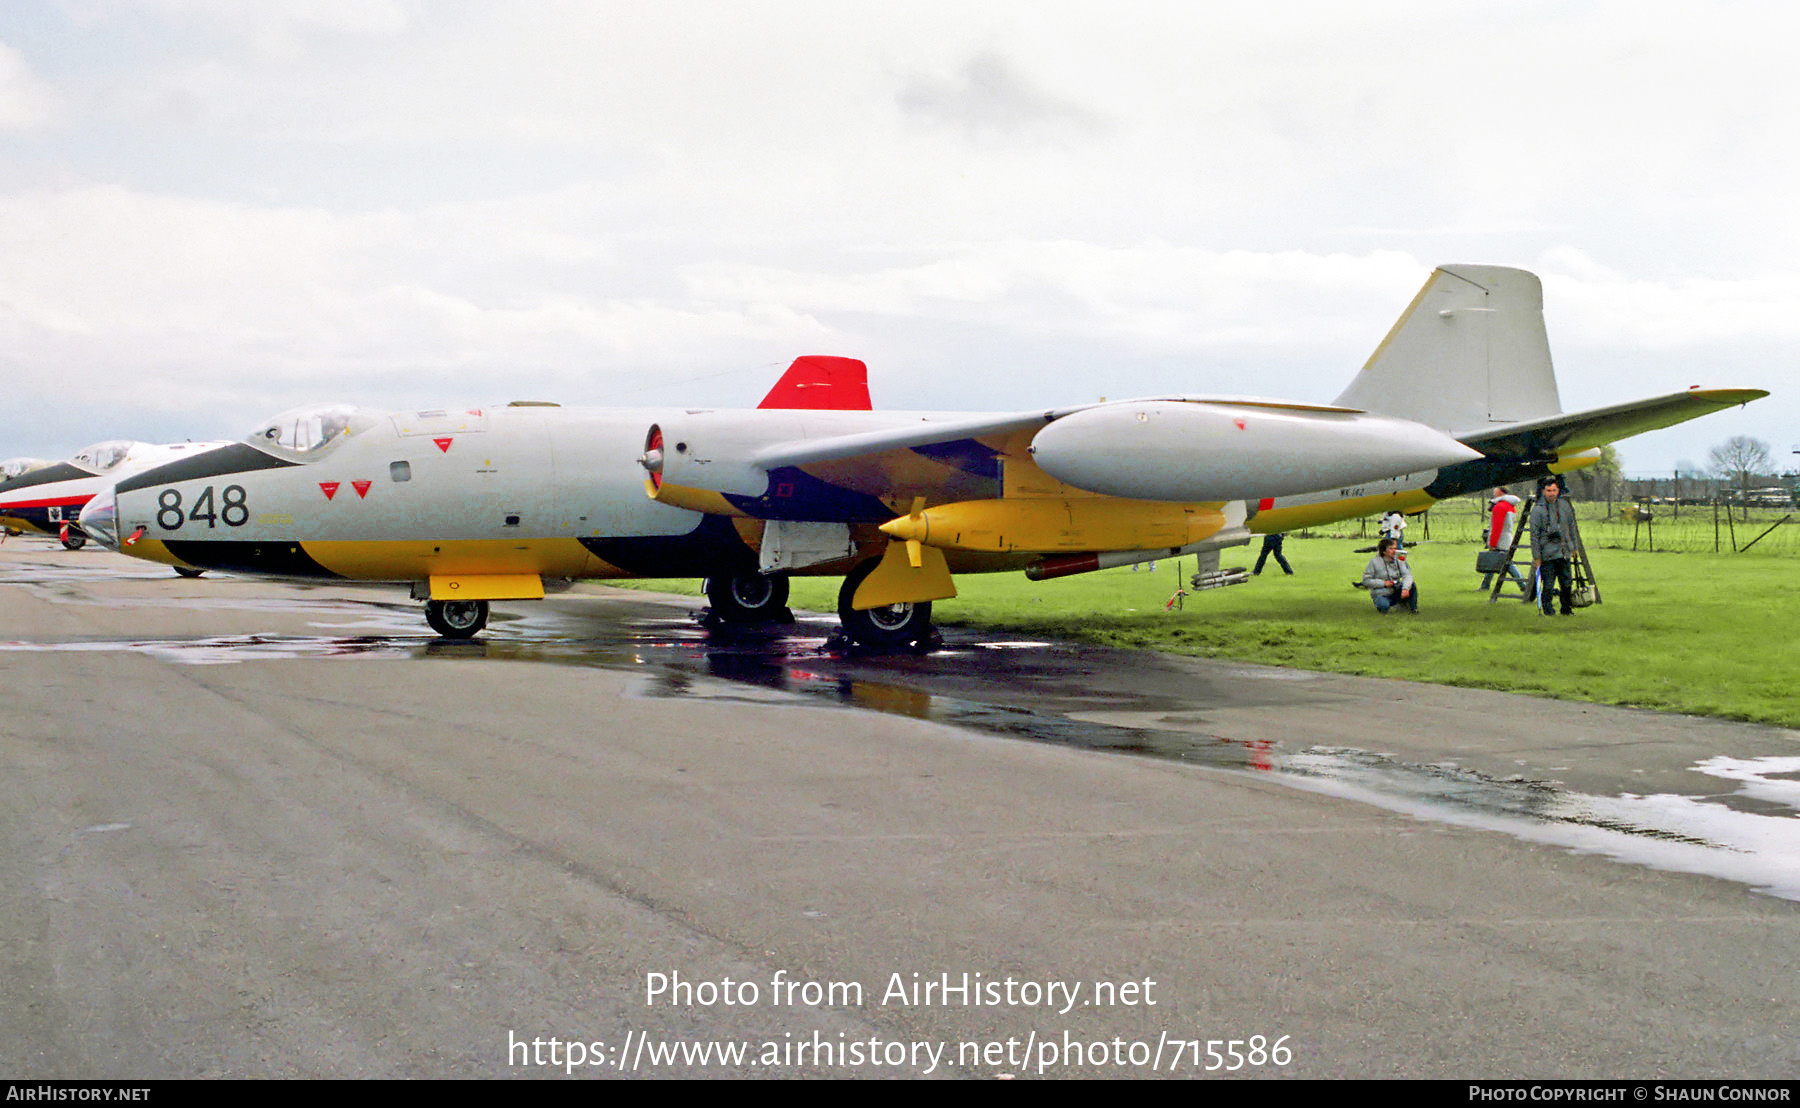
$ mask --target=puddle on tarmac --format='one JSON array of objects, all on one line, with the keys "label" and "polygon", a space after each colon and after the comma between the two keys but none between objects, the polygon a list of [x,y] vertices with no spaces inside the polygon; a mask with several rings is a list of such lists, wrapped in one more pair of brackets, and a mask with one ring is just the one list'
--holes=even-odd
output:
[{"label": "puddle on tarmac", "polygon": [[[1314,750],[1292,755],[1286,768],[1301,788],[1369,803],[1426,820],[1507,833],[1520,838],[1665,870],[1701,874],[1750,885],[1758,891],[1800,901],[1800,785],[1779,777],[1800,758],[1709,759],[1691,767],[1694,771],[1744,782],[1737,793],[1702,797],[1668,793],[1606,797],[1572,792],[1544,782],[1497,780],[1468,770],[1405,764],[1364,752]],[[1722,761],[1730,763],[1730,773],[1719,772]]]},{"label": "puddle on tarmac", "polygon": [[6,562],[0,564],[0,583],[54,588],[77,583],[89,583],[101,580],[180,580],[171,569],[164,567],[114,569],[103,563],[85,564],[76,563],[44,564]]},{"label": "puddle on tarmac", "polygon": [[[1701,797],[1672,794],[1601,796],[1575,792],[1553,782],[1497,777],[1450,764],[1419,764],[1360,749],[1320,747],[1291,749],[1278,743],[1220,738],[1198,730],[1170,729],[1192,705],[1150,698],[1133,705],[1137,715],[1154,715],[1161,726],[1141,728],[1076,719],[1062,713],[927,692],[915,686],[845,672],[819,650],[823,636],[752,645],[730,641],[712,649],[696,643],[685,660],[669,658],[638,680],[637,692],[647,696],[765,699],[772,694],[917,718],[1011,738],[1175,760],[1232,772],[1261,774],[1295,788],[1362,802],[1427,821],[1491,831],[1654,868],[1719,877],[1786,899],[1800,900],[1800,757],[1711,758],[1690,768],[1702,774],[1739,783],[1736,792]],[[1030,653],[1080,653],[1054,644],[1011,642],[958,635],[932,660],[963,669],[980,654],[1004,650],[1009,674],[1031,668]],[[1230,667],[1225,677],[1278,681],[1314,680],[1316,675],[1265,667]],[[1063,666],[1049,666],[1065,682],[1076,675]],[[683,636],[677,630],[664,635],[665,645],[679,642]]]},{"label": "puddle on tarmac", "polygon": [[[1205,717],[1191,700],[1126,693],[1099,694],[1081,689],[1082,649],[1056,644],[950,630],[946,649],[924,657],[844,658],[826,652],[831,621],[813,616],[783,627],[710,633],[687,618],[623,618],[541,606],[524,615],[496,612],[485,637],[465,642],[434,639],[421,632],[416,604],[305,596],[284,601],[221,600],[219,607],[303,611],[350,619],[313,625],[328,633],[315,636],[240,635],[183,639],[0,643],[0,651],[133,651],[176,663],[205,665],[301,658],[486,659],[628,669],[638,696],[798,703],[890,713],[1010,738],[1170,760],[1240,773],[1413,816],[1422,821],[1480,829],[1655,868],[1723,878],[1787,899],[1800,900],[1800,757],[1710,758],[1690,768],[1738,787],[1725,795],[1588,795],[1548,782],[1496,777],[1453,765],[1419,764],[1364,750],[1227,739],[1207,734]],[[980,700],[984,656],[1007,675],[1009,690],[1045,707]],[[1255,666],[1232,666],[1222,675],[1232,680],[1305,681],[1316,675]],[[1081,717],[1097,704],[1116,715],[1157,724],[1142,727]],[[948,695],[921,687],[934,683],[976,695]],[[191,598],[161,602],[193,608]]]}]

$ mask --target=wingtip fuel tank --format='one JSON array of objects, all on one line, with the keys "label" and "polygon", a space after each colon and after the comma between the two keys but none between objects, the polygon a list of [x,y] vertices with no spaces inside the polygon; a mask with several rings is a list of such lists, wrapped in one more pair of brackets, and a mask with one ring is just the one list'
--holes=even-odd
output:
[{"label": "wingtip fuel tank", "polygon": [[1425,425],[1348,409],[1255,401],[1229,402],[1166,399],[1107,404],[1073,413],[1038,431],[1031,448],[1035,462],[1047,473],[1066,484],[1103,495],[1145,500],[1191,502],[1276,497],[1423,471],[1477,458],[1480,453]]}]

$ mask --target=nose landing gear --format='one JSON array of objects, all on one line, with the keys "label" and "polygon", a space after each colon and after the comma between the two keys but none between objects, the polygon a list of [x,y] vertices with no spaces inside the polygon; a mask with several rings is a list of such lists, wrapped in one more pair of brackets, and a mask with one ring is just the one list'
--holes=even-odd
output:
[{"label": "nose landing gear", "polygon": [[489,616],[489,604],[486,600],[458,601],[428,600],[425,606],[426,619],[431,628],[446,639],[465,639],[473,636],[484,628]]}]

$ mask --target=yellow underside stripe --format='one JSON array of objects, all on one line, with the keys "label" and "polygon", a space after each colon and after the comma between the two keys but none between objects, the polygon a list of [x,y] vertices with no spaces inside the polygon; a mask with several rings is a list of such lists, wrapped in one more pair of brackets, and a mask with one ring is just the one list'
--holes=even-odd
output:
[{"label": "yellow underside stripe", "polygon": [[1248,529],[1255,534],[1284,533],[1313,526],[1384,513],[1390,510],[1412,513],[1429,507],[1437,501],[1420,488],[1392,493],[1262,510],[1248,522]]},{"label": "yellow underside stripe", "polygon": [[442,576],[532,575],[563,578],[624,576],[618,569],[593,556],[579,541],[568,537],[521,540],[405,541],[307,541],[300,544],[307,554],[332,573],[354,579],[391,580],[420,580]]}]

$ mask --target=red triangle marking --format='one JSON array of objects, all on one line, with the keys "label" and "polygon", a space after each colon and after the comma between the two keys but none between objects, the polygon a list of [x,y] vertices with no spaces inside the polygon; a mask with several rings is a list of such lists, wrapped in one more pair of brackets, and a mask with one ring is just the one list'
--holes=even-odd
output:
[{"label": "red triangle marking", "polygon": [[453,441],[453,437],[445,437],[441,438],[434,438],[434,443],[439,447],[441,451],[447,453]]},{"label": "red triangle marking", "polygon": [[319,486],[327,499],[332,500],[340,487],[341,482],[320,482]]},{"label": "red triangle marking", "polygon": [[365,498],[373,482],[366,480],[358,480],[351,483],[360,498]]}]

